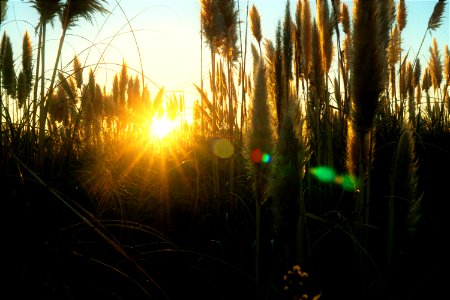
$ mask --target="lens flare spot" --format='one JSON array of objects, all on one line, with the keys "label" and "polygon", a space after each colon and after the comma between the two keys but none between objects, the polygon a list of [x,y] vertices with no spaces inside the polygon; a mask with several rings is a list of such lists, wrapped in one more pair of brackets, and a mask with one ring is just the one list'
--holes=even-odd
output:
[{"label": "lens flare spot", "polygon": [[266,164],[267,164],[271,162],[271,157],[268,153],[264,153],[262,156],[262,157],[261,161]]},{"label": "lens flare spot", "polygon": [[250,153],[250,159],[253,163],[257,164],[258,163],[262,163],[267,164],[271,162],[272,158],[270,154],[262,152],[259,148],[255,149]]},{"label": "lens flare spot", "polygon": [[312,174],[317,177],[317,179],[323,182],[327,183],[331,183],[335,181],[336,177],[336,171],[332,168],[325,166],[321,166],[313,168],[312,167],[311,172]]},{"label": "lens flare spot", "polygon": [[356,191],[359,185],[359,183],[356,177],[349,175],[345,175],[340,177],[342,178],[340,184],[344,190],[349,191]]},{"label": "lens flare spot", "polygon": [[319,166],[311,169],[311,173],[320,181],[326,183],[334,183],[341,186],[344,190],[349,191],[358,191],[359,185],[360,183],[357,177],[347,174],[343,174],[337,175],[335,170],[333,168],[325,166]]},{"label": "lens flare spot", "polygon": [[222,138],[215,140],[212,145],[213,153],[220,158],[227,158],[231,157],[234,153],[234,148],[232,144],[226,139],[225,138]]},{"label": "lens flare spot", "polygon": [[163,139],[167,136],[177,128],[177,123],[173,121],[168,119],[165,115],[161,117],[155,117],[152,119],[152,123],[150,127],[151,135],[156,136],[159,140]]},{"label": "lens flare spot", "polygon": [[261,150],[259,149],[254,149],[251,153],[250,158],[253,163],[260,163],[262,160],[263,154]]}]

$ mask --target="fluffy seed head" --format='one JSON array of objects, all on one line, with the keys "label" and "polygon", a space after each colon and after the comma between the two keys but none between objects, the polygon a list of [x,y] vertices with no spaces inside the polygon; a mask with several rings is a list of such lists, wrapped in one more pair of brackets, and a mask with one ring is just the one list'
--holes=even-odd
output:
[{"label": "fluffy seed head", "polygon": [[429,67],[431,78],[432,83],[434,90],[438,89],[439,88],[443,78],[442,73],[442,64],[440,54],[438,47],[436,38],[433,38],[433,44],[431,48],[430,46],[430,54]]},{"label": "fluffy seed head", "polygon": [[446,82],[450,82],[450,52],[448,46],[448,45],[445,46],[444,55],[444,70],[445,78]]},{"label": "fluffy seed head", "polygon": [[340,18],[340,22],[342,23],[344,33],[348,35],[350,32],[350,19],[349,14],[348,5],[344,3],[342,3],[341,10]]},{"label": "fluffy seed head", "polygon": [[440,26],[442,23],[442,19],[443,13],[445,9],[446,2],[443,0],[439,0],[435,5],[434,9],[428,23],[428,29],[433,30],[433,31],[440,27]]},{"label": "fluffy seed head", "polygon": [[397,23],[399,27],[400,32],[401,31],[405,28],[406,24],[407,14],[405,2],[404,0],[400,0],[398,4],[397,15]]},{"label": "fluffy seed head", "polygon": [[252,7],[250,11],[250,18],[251,30],[253,35],[260,44],[262,37],[262,33],[261,24],[260,15],[255,5],[252,5]]}]

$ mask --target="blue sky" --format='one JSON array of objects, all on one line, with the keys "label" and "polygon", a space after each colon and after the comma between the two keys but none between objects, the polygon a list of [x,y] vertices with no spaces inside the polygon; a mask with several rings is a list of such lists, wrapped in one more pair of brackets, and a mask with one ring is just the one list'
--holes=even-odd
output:
[{"label": "blue sky", "polygon": [[[195,94],[194,83],[198,84],[200,79],[200,0],[120,0],[120,8],[115,1],[108,1],[107,8],[111,13],[104,15],[97,15],[93,24],[81,19],[69,32],[63,50],[62,65],[67,71],[71,71],[70,61],[77,52],[83,64],[92,64],[101,63],[96,71],[99,79],[110,88],[114,75],[119,69],[123,58],[131,68],[140,71],[142,66],[154,96],[158,86],[164,86],[167,91],[185,91],[187,99]],[[19,57],[24,30],[29,31],[34,46],[38,39],[34,31],[34,27],[38,20],[38,15],[25,0],[9,0],[7,18],[0,31],[6,30],[12,40],[15,57]],[[410,59],[416,54],[425,31],[429,17],[437,0],[406,0],[408,15],[406,27],[402,34],[404,51],[410,51]],[[273,40],[277,22],[283,19],[286,1],[281,0],[249,0],[250,8],[253,3],[260,11],[263,36]],[[54,28],[48,27],[47,65],[49,72],[53,65],[61,31],[59,21],[55,20]],[[441,52],[446,44],[450,44],[449,7],[445,12],[443,24],[438,31],[432,33],[437,39]],[[428,60],[432,36],[428,34],[425,40],[419,56],[423,60]],[[210,67],[208,49],[204,46],[203,75],[207,74]],[[239,4],[243,21],[245,21],[245,11],[248,1],[240,1]],[[297,0],[290,0],[292,15],[295,10]],[[315,1],[311,1],[311,9],[314,16]],[[129,19],[134,35],[127,23]],[[249,31],[249,42],[253,40]],[[351,6],[352,1],[344,1]],[[242,29],[245,30],[244,22]]]}]

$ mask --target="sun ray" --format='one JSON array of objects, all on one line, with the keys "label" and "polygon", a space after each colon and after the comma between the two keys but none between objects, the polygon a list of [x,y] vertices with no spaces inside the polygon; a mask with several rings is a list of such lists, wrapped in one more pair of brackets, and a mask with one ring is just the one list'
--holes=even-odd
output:
[{"label": "sun ray", "polygon": [[169,136],[170,134],[174,133],[179,126],[179,124],[176,120],[172,120],[167,117],[167,115],[164,115],[160,117],[154,117],[149,127],[150,131],[150,136],[152,137],[156,137],[158,140],[162,140]]}]

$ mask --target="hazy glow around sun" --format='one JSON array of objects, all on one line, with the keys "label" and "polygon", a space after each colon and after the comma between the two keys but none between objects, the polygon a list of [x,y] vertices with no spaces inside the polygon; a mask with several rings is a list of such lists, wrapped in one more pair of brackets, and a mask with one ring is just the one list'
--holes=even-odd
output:
[{"label": "hazy glow around sun", "polygon": [[175,130],[176,130],[178,126],[178,122],[177,121],[168,119],[166,115],[161,116],[163,117],[154,117],[150,126],[150,134],[152,137],[156,137],[159,139],[163,139]]}]

